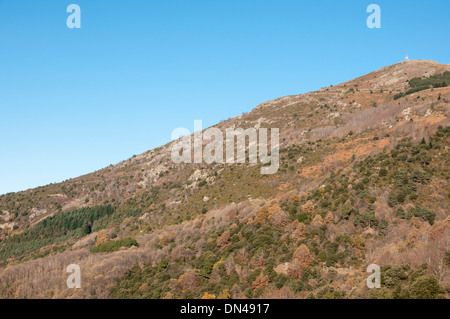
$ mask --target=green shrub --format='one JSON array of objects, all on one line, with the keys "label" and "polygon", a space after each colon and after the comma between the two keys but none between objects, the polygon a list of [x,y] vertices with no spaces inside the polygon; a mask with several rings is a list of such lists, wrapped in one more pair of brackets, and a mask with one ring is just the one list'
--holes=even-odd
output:
[{"label": "green shrub", "polygon": [[384,169],[380,169],[379,174],[380,178],[381,177],[387,176],[388,172],[387,170],[383,168]]},{"label": "green shrub", "polygon": [[417,205],[417,206],[409,208],[408,211],[407,217],[411,219],[412,216],[420,218],[425,221],[428,221],[431,226],[432,224],[433,226],[436,215],[436,213],[428,209]]},{"label": "green shrub", "polygon": [[403,207],[399,207],[396,212],[396,217],[403,219],[406,219],[407,216],[405,210],[404,211]]},{"label": "green shrub", "polygon": [[395,99],[393,100],[395,100],[399,99],[405,95],[403,92],[401,92],[396,94],[395,94],[393,98]]},{"label": "green shrub", "polygon": [[442,286],[440,286],[437,280],[434,276],[427,274],[416,279],[409,287],[410,297],[414,299],[434,299],[443,298],[446,291]]},{"label": "green shrub", "polygon": [[109,241],[109,242],[93,247],[91,250],[92,253],[105,252],[111,252],[120,250],[122,247],[127,248],[134,246],[138,247],[139,246],[137,242],[137,241],[132,238],[128,237],[117,240]]},{"label": "green shrub", "polygon": [[344,205],[341,210],[341,214],[340,215],[341,219],[349,219],[350,215],[355,212],[354,211],[353,208],[347,205]]}]

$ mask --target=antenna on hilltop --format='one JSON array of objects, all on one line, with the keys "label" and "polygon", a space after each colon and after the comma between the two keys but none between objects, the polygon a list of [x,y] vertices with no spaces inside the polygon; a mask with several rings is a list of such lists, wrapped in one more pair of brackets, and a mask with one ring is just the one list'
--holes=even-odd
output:
[{"label": "antenna on hilltop", "polygon": [[408,55],[406,55],[405,60],[408,61],[409,61],[409,59]]}]

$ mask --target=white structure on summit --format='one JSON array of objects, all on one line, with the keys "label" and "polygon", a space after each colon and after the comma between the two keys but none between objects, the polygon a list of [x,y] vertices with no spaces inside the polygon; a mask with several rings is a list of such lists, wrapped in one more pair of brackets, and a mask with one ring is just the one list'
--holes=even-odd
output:
[{"label": "white structure on summit", "polygon": [[405,58],[406,61],[410,61],[409,60],[408,54]]}]

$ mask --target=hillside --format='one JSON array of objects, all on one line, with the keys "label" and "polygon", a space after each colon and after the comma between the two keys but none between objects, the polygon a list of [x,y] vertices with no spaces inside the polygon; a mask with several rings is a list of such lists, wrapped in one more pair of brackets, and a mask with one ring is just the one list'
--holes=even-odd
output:
[{"label": "hillside", "polygon": [[[415,60],[392,65],[347,82],[305,94],[284,97],[258,105],[253,111],[222,122],[214,126],[223,131],[230,127],[280,128],[280,170],[274,175],[260,175],[261,164],[175,164],[171,158],[171,143],[93,173],[66,181],[0,197],[0,298],[202,298],[424,298],[447,297],[450,290],[450,243],[449,129],[450,66],[431,61]],[[382,289],[370,290],[365,286],[366,266],[374,263],[382,266]],[[65,268],[70,264],[79,264],[82,272],[82,289],[67,289]]]}]

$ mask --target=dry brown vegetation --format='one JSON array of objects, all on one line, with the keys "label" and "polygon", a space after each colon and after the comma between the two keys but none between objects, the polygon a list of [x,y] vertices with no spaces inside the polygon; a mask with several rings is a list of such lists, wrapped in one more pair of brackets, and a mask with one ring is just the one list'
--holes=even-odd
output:
[{"label": "dry brown vegetation", "polygon": [[[248,298],[363,297],[371,297],[364,285],[366,276],[364,267],[368,264],[393,265],[406,264],[416,269],[427,263],[427,272],[446,288],[450,288],[448,259],[449,243],[449,138],[427,152],[407,175],[410,179],[422,177],[413,173],[418,170],[433,174],[429,181],[416,184],[417,199],[400,197],[400,203],[391,204],[393,189],[400,187],[394,176],[398,169],[395,162],[410,163],[406,160],[388,158],[367,163],[362,169],[357,165],[378,155],[391,156],[398,144],[405,143],[413,153],[423,137],[426,148],[440,127],[448,128],[450,89],[446,87],[426,90],[394,101],[393,94],[405,90],[407,79],[441,73],[450,67],[428,61],[409,61],[384,68],[354,80],[307,94],[285,97],[259,105],[251,112],[220,123],[216,127],[280,127],[280,172],[271,176],[260,176],[259,165],[186,164],[176,165],[171,161],[169,144],[90,174],[60,183],[0,197],[0,252],[7,240],[27,231],[47,218],[83,207],[110,204],[118,208],[111,218],[94,222],[92,233],[83,238],[68,237],[60,242],[49,243],[36,253],[0,260],[0,298],[110,298],[114,287],[128,291],[123,276],[129,272],[143,276],[149,271],[162,289],[155,296],[153,280],[132,282],[139,297],[152,298],[198,297],[211,298]],[[126,237],[134,237],[140,246],[107,253],[91,253],[90,248]],[[67,289],[65,268],[70,264],[79,264],[82,272],[82,289]],[[422,217],[422,206],[436,213],[434,223]],[[406,212],[419,211],[408,219],[398,217],[397,210],[400,206]]]}]

